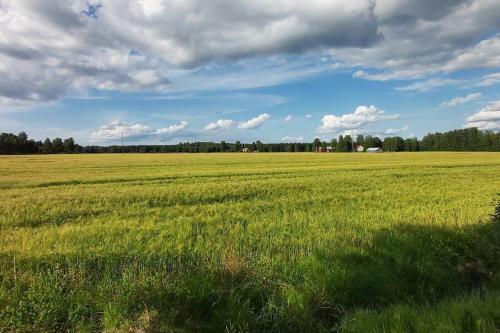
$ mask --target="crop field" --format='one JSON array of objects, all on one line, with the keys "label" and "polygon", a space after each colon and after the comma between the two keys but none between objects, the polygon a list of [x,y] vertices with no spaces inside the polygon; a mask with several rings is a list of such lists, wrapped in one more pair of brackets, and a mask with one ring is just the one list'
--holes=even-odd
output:
[{"label": "crop field", "polygon": [[156,154],[0,156],[0,332],[323,332],[495,332],[500,330],[500,224],[491,219],[500,195],[500,153],[433,153],[335,154],[294,153]]}]

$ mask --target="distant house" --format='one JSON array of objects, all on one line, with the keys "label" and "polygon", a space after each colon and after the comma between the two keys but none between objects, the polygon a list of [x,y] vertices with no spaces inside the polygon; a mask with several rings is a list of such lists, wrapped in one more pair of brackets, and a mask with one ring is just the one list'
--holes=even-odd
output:
[{"label": "distant house", "polygon": [[330,146],[328,146],[324,148],[320,146],[316,148],[316,152],[333,152],[334,150],[334,148]]},{"label": "distant house", "polygon": [[354,146],[354,152],[362,152],[364,151],[364,147],[362,145],[358,144]]},{"label": "distant house", "polygon": [[242,152],[249,152],[249,148],[246,147],[242,149]]},{"label": "distant house", "polygon": [[382,148],[378,147],[374,147],[372,148],[368,148],[366,151],[370,153],[381,153],[383,152]]}]

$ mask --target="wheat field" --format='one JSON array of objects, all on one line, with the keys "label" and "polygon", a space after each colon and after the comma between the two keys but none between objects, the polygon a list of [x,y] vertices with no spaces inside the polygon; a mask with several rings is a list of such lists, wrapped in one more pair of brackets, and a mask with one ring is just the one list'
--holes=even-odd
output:
[{"label": "wheat field", "polygon": [[500,153],[432,153],[341,154],[288,153],[150,154],[0,156],[0,331],[9,332],[200,332],[334,332],[434,331],[450,332],[469,329],[485,332],[500,330],[500,239],[497,224],[491,220],[500,191]]}]

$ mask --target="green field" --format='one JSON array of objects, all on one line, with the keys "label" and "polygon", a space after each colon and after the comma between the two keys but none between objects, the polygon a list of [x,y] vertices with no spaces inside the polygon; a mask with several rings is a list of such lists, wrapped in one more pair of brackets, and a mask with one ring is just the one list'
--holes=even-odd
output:
[{"label": "green field", "polygon": [[500,329],[500,223],[491,222],[500,191],[500,153],[433,153],[335,154],[164,154],[0,156],[0,332],[64,331],[149,332],[279,332],[370,332],[494,332]]}]

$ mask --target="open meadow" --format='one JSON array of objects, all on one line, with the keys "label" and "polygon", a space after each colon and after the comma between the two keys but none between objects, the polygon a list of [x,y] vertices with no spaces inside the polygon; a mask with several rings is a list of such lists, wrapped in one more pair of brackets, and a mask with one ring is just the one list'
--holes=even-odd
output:
[{"label": "open meadow", "polygon": [[289,153],[152,154],[0,156],[0,332],[65,331],[92,332],[278,332],[388,332],[494,332],[500,329],[500,223],[491,222],[500,193],[500,153],[434,153],[341,154]]}]

